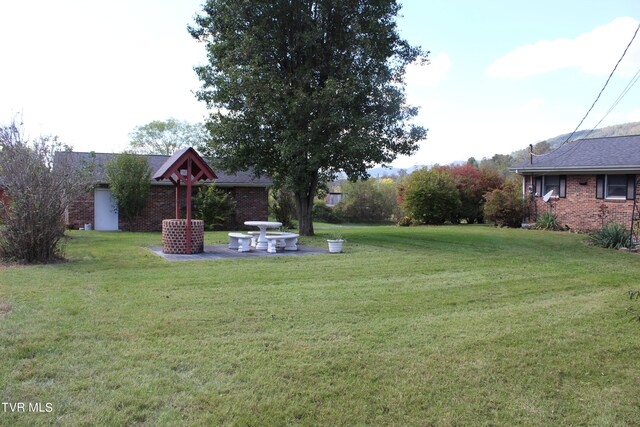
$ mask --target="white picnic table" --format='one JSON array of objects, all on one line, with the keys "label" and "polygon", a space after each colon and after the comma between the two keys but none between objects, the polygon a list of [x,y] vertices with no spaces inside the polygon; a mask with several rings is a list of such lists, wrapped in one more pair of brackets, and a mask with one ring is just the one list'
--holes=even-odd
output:
[{"label": "white picnic table", "polygon": [[259,228],[260,232],[255,246],[256,250],[267,250],[268,246],[268,241],[266,237],[266,230],[269,229],[278,228],[282,226],[282,222],[270,221],[245,221],[244,224],[248,226],[254,226]]}]

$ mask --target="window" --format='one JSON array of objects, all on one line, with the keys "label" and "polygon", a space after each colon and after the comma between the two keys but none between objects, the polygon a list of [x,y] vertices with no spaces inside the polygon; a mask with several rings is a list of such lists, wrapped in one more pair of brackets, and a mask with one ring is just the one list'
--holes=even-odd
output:
[{"label": "window", "polygon": [[605,181],[606,181],[606,191],[605,198],[616,198],[625,199],[627,191],[627,179],[626,175],[606,175]]},{"label": "window", "polygon": [[553,190],[552,196],[555,197],[566,198],[566,175],[548,175],[546,176],[536,177],[536,190],[537,196],[542,197]]},{"label": "window", "polygon": [[549,176],[544,176],[544,185],[543,196],[547,194],[548,192],[553,191],[552,196],[559,196],[560,181],[560,177],[557,175],[553,175]]},{"label": "window", "polygon": [[598,175],[596,179],[596,198],[601,199],[622,199],[633,200],[635,197],[635,187],[636,175]]}]

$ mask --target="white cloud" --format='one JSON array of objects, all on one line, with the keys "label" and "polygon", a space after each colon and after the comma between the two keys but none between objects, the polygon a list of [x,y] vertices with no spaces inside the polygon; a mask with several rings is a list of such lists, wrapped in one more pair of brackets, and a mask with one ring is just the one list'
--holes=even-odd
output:
[{"label": "white cloud", "polygon": [[545,104],[545,103],[544,99],[540,98],[534,98],[527,101],[523,106],[519,107],[521,112],[530,113],[536,110],[537,110]]},{"label": "white cloud", "polygon": [[[498,59],[487,68],[485,72],[490,77],[516,79],[523,78],[569,68],[576,68],[587,74],[598,75],[606,75],[610,73],[638,26],[638,21],[629,17],[621,17],[603,26],[598,26],[591,31],[580,35],[572,39],[563,38],[554,40],[542,40],[534,44],[522,46],[510,52]],[[640,65],[640,40],[636,39],[618,68],[617,73],[624,75],[632,75]]]},{"label": "white cloud", "polygon": [[409,89],[431,88],[436,86],[447,77],[447,75],[451,67],[451,61],[449,57],[446,53],[439,53],[430,58],[429,59],[429,65],[421,65],[415,62],[407,66],[405,79]]},{"label": "white cloud", "polygon": [[635,122],[640,121],[640,110],[636,110],[631,112],[628,114],[628,120],[631,122]]}]

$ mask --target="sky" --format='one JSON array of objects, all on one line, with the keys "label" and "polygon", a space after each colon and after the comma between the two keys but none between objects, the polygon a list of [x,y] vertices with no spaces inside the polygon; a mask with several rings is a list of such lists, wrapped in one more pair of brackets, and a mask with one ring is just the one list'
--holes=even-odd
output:
[{"label": "sky", "polygon": [[[409,65],[406,76],[408,103],[421,109],[414,122],[430,130],[414,156],[398,158],[392,166],[405,168],[415,165],[442,164],[512,152],[539,141],[572,131],[588,110],[640,23],[640,0],[539,0],[532,2],[501,0],[404,0],[398,27],[403,38],[429,52],[429,65]],[[52,133],[78,151],[119,152],[128,147],[129,133],[137,126],[171,117],[192,122],[200,122],[208,115],[205,106],[193,96],[200,85],[192,67],[206,62],[204,47],[188,35],[187,27],[201,10],[202,0],[113,0],[105,3],[92,0],[4,0],[0,2],[0,125],[20,116],[28,138]],[[623,59],[598,103],[580,129],[590,129],[599,122],[640,69],[640,33]],[[640,84],[634,85],[599,127],[640,120]]]}]

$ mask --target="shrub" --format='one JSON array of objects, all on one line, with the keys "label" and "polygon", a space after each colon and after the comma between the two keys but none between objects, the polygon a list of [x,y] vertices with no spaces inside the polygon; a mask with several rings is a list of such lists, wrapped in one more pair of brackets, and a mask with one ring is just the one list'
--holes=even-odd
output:
[{"label": "shrub", "polygon": [[334,207],[336,215],[346,221],[352,222],[375,223],[387,221],[391,219],[397,207],[395,183],[390,184],[388,183],[383,184],[375,180],[363,180],[365,181],[347,182],[342,185],[342,192],[347,195]]},{"label": "shrub", "polygon": [[193,197],[194,218],[204,220],[205,228],[210,231],[224,228],[225,223],[234,223],[233,219],[235,215],[236,202],[228,193],[212,184],[205,187],[201,187],[197,194]]},{"label": "shrub", "polygon": [[456,187],[458,190],[461,203],[460,208],[455,214],[454,222],[460,222],[462,219],[468,223],[482,223],[484,219],[483,210],[484,200],[483,196],[486,192],[491,191],[502,186],[504,180],[494,169],[480,169],[469,164],[464,165],[440,168],[449,171],[453,177]]},{"label": "shrub", "polygon": [[296,211],[295,202],[292,192],[282,189],[275,189],[270,193],[269,206],[272,215],[275,217],[277,221],[282,223],[284,227],[288,229],[293,227],[293,222],[296,217]]},{"label": "shrub", "polygon": [[55,156],[56,152],[64,148],[55,137],[41,137],[34,141],[23,140],[20,132],[16,125],[12,125],[0,128],[0,176],[2,176],[6,194],[10,199],[9,206],[5,210],[4,202],[0,200],[0,216],[5,225],[0,228],[0,257],[15,261],[31,263],[55,261],[63,255],[62,244],[65,229],[64,213],[71,200],[91,189],[90,173],[84,165],[69,163],[65,157]]},{"label": "shrub", "polygon": [[408,226],[416,225],[416,223],[411,217],[405,216],[403,216],[399,218],[396,224],[399,226],[405,227]]},{"label": "shrub", "polygon": [[147,204],[149,198],[151,185],[151,170],[148,164],[147,158],[130,152],[124,152],[114,157],[106,166],[106,172],[112,194],[118,205],[118,212],[124,219],[129,227],[136,218],[140,215]]},{"label": "shrub", "polygon": [[563,227],[559,223],[555,214],[548,212],[546,212],[541,214],[537,217],[536,222],[535,228],[541,230],[547,230],[556,231],[563,230]]},{"label": "shrub", "polygon": [[441,224],[447,221],[455,221],[456,214],[460,207],[459,193],[451,174],[444,170],[434,169],[429,171],[425,168],[414,172],[405,179],[403,195],[404,201],[403,207],[407,215],[421,223],[432,224]]},{"label": "shrub", "polygon": [[590,237],[591,242],[596,245],[605,248],[619,249],[625,247],[629,247],[631,238],[631,234],[623,224],[613,222],[615,223],[610,223],[604,227],[594,232]]},{"label": "shrub", "polygon": [[487,219],[494,222],[496,226],[520,227],[525,205],[521,192],[520,186],[517,182],[511,181],[507,181],[504,185],[502,189],[496,189],[486,194],[485,197],[484,214]]},{"label": "shrub", "polygon": [[312,216],[314,220],[330,223],[340,223],[344,221],[342,219],[339,215],[332,207],[327,206],[323,200],[314,201]]}]

